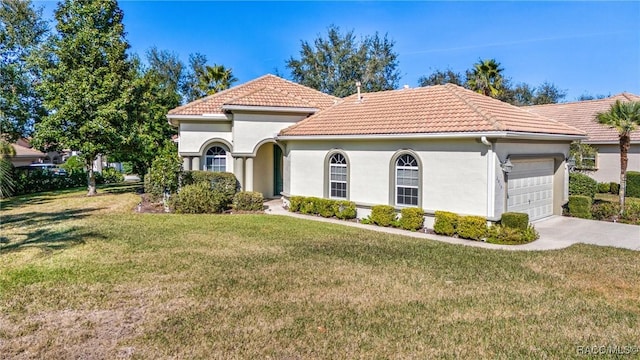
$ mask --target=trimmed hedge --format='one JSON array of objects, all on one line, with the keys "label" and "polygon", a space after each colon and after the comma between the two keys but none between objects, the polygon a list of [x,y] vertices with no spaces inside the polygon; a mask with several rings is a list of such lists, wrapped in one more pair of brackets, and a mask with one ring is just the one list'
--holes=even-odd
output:
[{"label": "trimmed hedge", "polygon": [[223,204],[224,210],[228,209],[232,204],[234,195],[239,191],[239,183],[234,174],[226,172],[215,172],[195,170],[196,171],[186,171],[182,173],[182,185],[184,186],[202,183],[207,184],[220,200]]},{"label": "trimmed hedge", "polygon": [[241,211],[262,211],[264,206],[263,204],[264,200],[262,193],[256,192],[242,191],[244,192],[239,192],[234,195],[232,206],[234,210]]},{"label": "trimmed hedge", "polygon": [[500,222],[502,226],[514,229],[526,230],[529,224],[529,217],[527,213],[507,212],[502,214]]},{"label": "trimmed hedge", "polygon": [[640,225],[640,200],[633,201],[628,199],[625,204],[625,210],[622,217],[621,222],[629,223],[633,224]]},{"label": "trimmed hedge", "polygon": [[459,236],[466,239],[476,240],[477,241],[481,240],[487,236],[487,231],[486,218],[479,216],[463,216],[459,218],[456,230]]},{"label": "trimmed hedge", "polygon": [[435,211],[435,218],[434,229],[435,233],[448,236],[452,236],[456,233],[456,229],[460,217],[456,214],[451,212],[441,211]]},{"label": "trimmed hedge", "polygon": [[574,217],[589,219],[593,218],[591,212],[592,201],[591,197],[587,196],[579,195],[573,195],[569,197],[568,207],[569,209],[569,214]]},{"label": "trimmed hedge", "polygon": [[599,202],[592,205],[591,210],[591,214],[594,219],[599,220],[608,221],[612,221],[618,218],[620,211],[620,207],[619,203],[604,201],[602,202]]},{"label": "trimmed hedge", "polygon": [[401,216],[399,220],[399,226],[403,229],[412,231],[416,231],[422,228],[424,224],[424,211],[422,208],[412,207],[410,208],[403,208],[401,211]]},{"label": "trimmed hedge", "polygon": [[316,201],[315,206],[315,212],[319,215],[323,217],[328,218],[335,216],[334,205],[334,204],[333,200],[321,198],[320,198]]},{"label": "trimmed hedge", "polygon": [[289,211],[292,212],[299,212],[300,210],[301,205],[304,199],[304,197],[300,196],[291,196],[289,200]]},{"label": "trimmed hedge", "polygon": [[611,184],[607,182],[605,183],[598,183],[597,187],[598,193],[609,193],[611,189]]},{"label": "trimmed hedge", "polygon": [[515,245],[528,243],[539,238],[539,235],[533,226],[529,225],[524,229],[513,228],[501,225],[495,224],[488,229],[487,234],[487,242],[497,244]]},{"label": "trimmed hedge", "polygon": [[619,184],[615,182],[611,182],[610,185],[610,192],[613,194],[618,195],[619,193]]},{"label": "trimmed hedge", "polygon": [[587,196],[593,199],[595,195],[597,188],[597,181],[582,173],[571,172],[569,175],[569,195],[578,195]]},{"label": "trimmed hedge", "polygon": [[320,199],[316,197],[305,197],[301,203],[299,211],[304,214],[313,214],[317,215],[318,213],[316,208],[316,204]]},{"label": "trimmed hedge", "polygon": [[626,184],[625,197],[631,197],[640,198],[640,172],[632,171],[628,171],[626,175],[627,175],[627,180]]},{"label": "trimmed hedge", "polygon": [[[80,187],[87,187],[88,183],[87,173],[83,171],[77,171],[69,173],[66,175],[56,175],[52,172],[39,169],[20,169],[12,168],[12,175],[14,182],[14,187],[12,193],[14,196],[41,192],[59,190]],[[96,184],[105,184],[105,178],[101,173],[95,172],[95,176]],[[106,182],[112,182],[118,179],[117,177],[108,177]]]},{"label": "trimmed hedge", "polygon": [[357,215],[357,211],[355,203],[350,201],[342,200],[333,200],[333,211],[336,217],[343,220],[348,219],[354,219]]},{"label": "trimmed hedge", "polygon": [[387,227],[393,225],[397,218],[394,206],[386,205],[377,205],[372,207],[372,211],[370,217],[371,222],[379,226]]},{"label": "trimmed hedge", "polygon": [[182,188],[180,192],[171,197],[169,203],[171,208],[176,213],[192,214],[207,213],[216,213],[223,212],[227,206],[221,194],[213,191],[208,183],[204,182],[198,182],[198,183],[187,185]]},{"label": "trimmed hedge", "polygon": [[291,196],[289,199],[289,211],[312,215],[319,215],[325,217],[336,217],[340,219],[352,219],[356,217],[357,213],[356,206],[354,202],[343,200],[324,199],[324,198],[313,197]]}]

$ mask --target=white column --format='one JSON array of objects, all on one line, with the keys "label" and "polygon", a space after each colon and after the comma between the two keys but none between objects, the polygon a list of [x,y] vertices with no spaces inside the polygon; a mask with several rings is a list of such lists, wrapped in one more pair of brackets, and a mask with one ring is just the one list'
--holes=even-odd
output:
[{"label": "white column", "polygon": [[251,157],[247,157],[245,163],[245,186],[244,190],[247,191],[253,191],[253,160],[255,160]]},{"label": "white column", "polygon": [[188,157],[183,157],[183,170],[186,171],[192,170],[191,169],[191,159]]},{"label": "white column", "polygon": [[193,157],[191,161],[191,170],[203,170],[201,169],[200,168],[200,157],[196,156],[197,157]]},{"label": "white column", "polygon": [[235,162],[234,169],[234,173],[236,177],[240,184],[241,189],[245,190],[244,189],[244,164],[243,160],[245,160],[241,157],[237,157],[239,158],[234,158]]}]

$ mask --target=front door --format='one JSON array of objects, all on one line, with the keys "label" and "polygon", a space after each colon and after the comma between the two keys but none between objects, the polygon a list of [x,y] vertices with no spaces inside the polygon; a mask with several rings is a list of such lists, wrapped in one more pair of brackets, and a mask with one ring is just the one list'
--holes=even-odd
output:
[{"label": "front door", "polygon": [[274,183],[274,196],[279,196],[283,189],[283,176],[282,171],[283,157],[281,148],[277,144],[273,144],[274,154],[273,158],[274,160],[273,168],[274,178],[273,185]]}]

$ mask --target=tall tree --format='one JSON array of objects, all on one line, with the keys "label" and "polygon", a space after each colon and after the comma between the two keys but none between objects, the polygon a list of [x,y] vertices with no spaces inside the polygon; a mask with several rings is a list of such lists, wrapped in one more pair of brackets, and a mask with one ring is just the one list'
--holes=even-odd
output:
[{"label": "tall tree", "polygon": [[500,67],[500,63],[493,59],[487,59],[485,60],[479,60],[479,62],[474,64],[472,69],[467,72],[467,86],[472,90],[482,94],[496,98],[499,97],[504,89],[503,84],[503,78],[502,73],[504,69]]},{"label": "tall tree", "polygon": [[640,101],[632,102],[622,102],[618,99],[607,112],[599,113],[596,116],[597,121],[601,124],[617,130],[619,134],[620,152],[620,190],[619,194],[620,202],[620,216],[624,212],[625,206],[626,180],[626,175],[628,160],[628,153],[630,146],[631,136],[631,132],[637,129],[640,124]]},{"label": "tall tree", "polygon": [[126,52],[129,46],[125,39],[124,27],[122,23],[123,13],[115,0],[63,0],[55,10],[56,28],[57,32],[50,40],[50,56],[42,60],[44,69],[42,82],[39,88],[45,96],[45,106],[50,112],[36,127],[35,144],[42,148],[51,146],[79,151],[80,155],[88,169],[88,195],[96,195],[95,176],[92,165],[97,156],[101,154],[109,154],[121,144],[125,125],[128,120],[126,108],[126,96],[130,81],[131,71]]},{"label": "tall tree", "polygon": [[535,96],[533,100],[533,105],[553,104],[559,102],[566,97],[566,91],[558,88],[552,83],[545,81],[536,89]]},{"label": "tall tree", "polygon": [[190,55],[189,59],[190,67],[189,72],[185,75],[185,80],[182,86],[182,90],[188,102],[198,99],[205,96],[210,95],[229,88],[238,80],[233,74],[231,69],[224,66],[215,64],[212,66],[207,65],[207,59],[205,55],[198,53]]},{"label": "tall tree", "polygon": [[356,82],[360,80],[363,90],[368,91],[379,91],[397,88],[400,77],[400,73],[398,69],[398,55],[393,50],[394,42],[388,39],[386,35],[381,38],[377,33],[373,36],[366,37],[361,41],[357,41],[353,30],[342,35],[338,26],[333,25],[328,28],[327,38],[317,37],[312,44],[306,41],[301,42],[300,58],[296,59],[292,57],[286,61],[286,65],[290,70],[294,81],[338,97],[348,96],[356,92]]},{"label": "tall tree", "polygon": [[418,79],[419,86],[423,86],[442,85],[450,83],[460,86],[465,86],[465,80],[463,76],[459,73],[455,72],[450,69],[443,70],[445,71],[437,70],[427,76],[423,76]]},{"label": "tall tree", "polygon": [[32,62],[32,57],[44,41],[48,30],[46,22],[42,20],[41,10],[35,10],[30,0],[2,0],[0,7],[0,132],[5,140],[12,142],[21,137],[30,136],[34,125],[45,113],[42,104],[42,99],[37,93],[34,85],[40,76],[37,66]]},{"label": "tall tree", "polygon": [[512,86],[510,79],[504,79],[503,84],[504,88],[502,92],[498,97],[499,100],[503,101],[516,106],[521,106],[532,105],[535,98],[535,88],[532,88],[529,84],[525,83],[519,83]]}]

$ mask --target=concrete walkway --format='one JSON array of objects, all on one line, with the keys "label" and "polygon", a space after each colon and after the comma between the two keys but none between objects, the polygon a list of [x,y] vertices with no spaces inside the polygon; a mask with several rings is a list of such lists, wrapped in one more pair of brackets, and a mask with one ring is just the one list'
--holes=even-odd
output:
[{"label": "concrete walkway", "polygon": [[497,249],[515,251],[526,251],[562,249],[578,243],[583,243],[601,246],[610,246],[640,251],[640,226],[580,219],[558,216],[553,216],[549,218],[535,222],[534,226],[541,236],[538,240],[524,245],[500,245],[429,234],[363,224],[352,222],[294,213],[289,212],[282,207],[282,201],[278,199],[266,202],[267,207],[266,214],[290,216],[297,218],[337,224],[375,231],[424,239],[429,239],[454,244],[491,249]]}]

